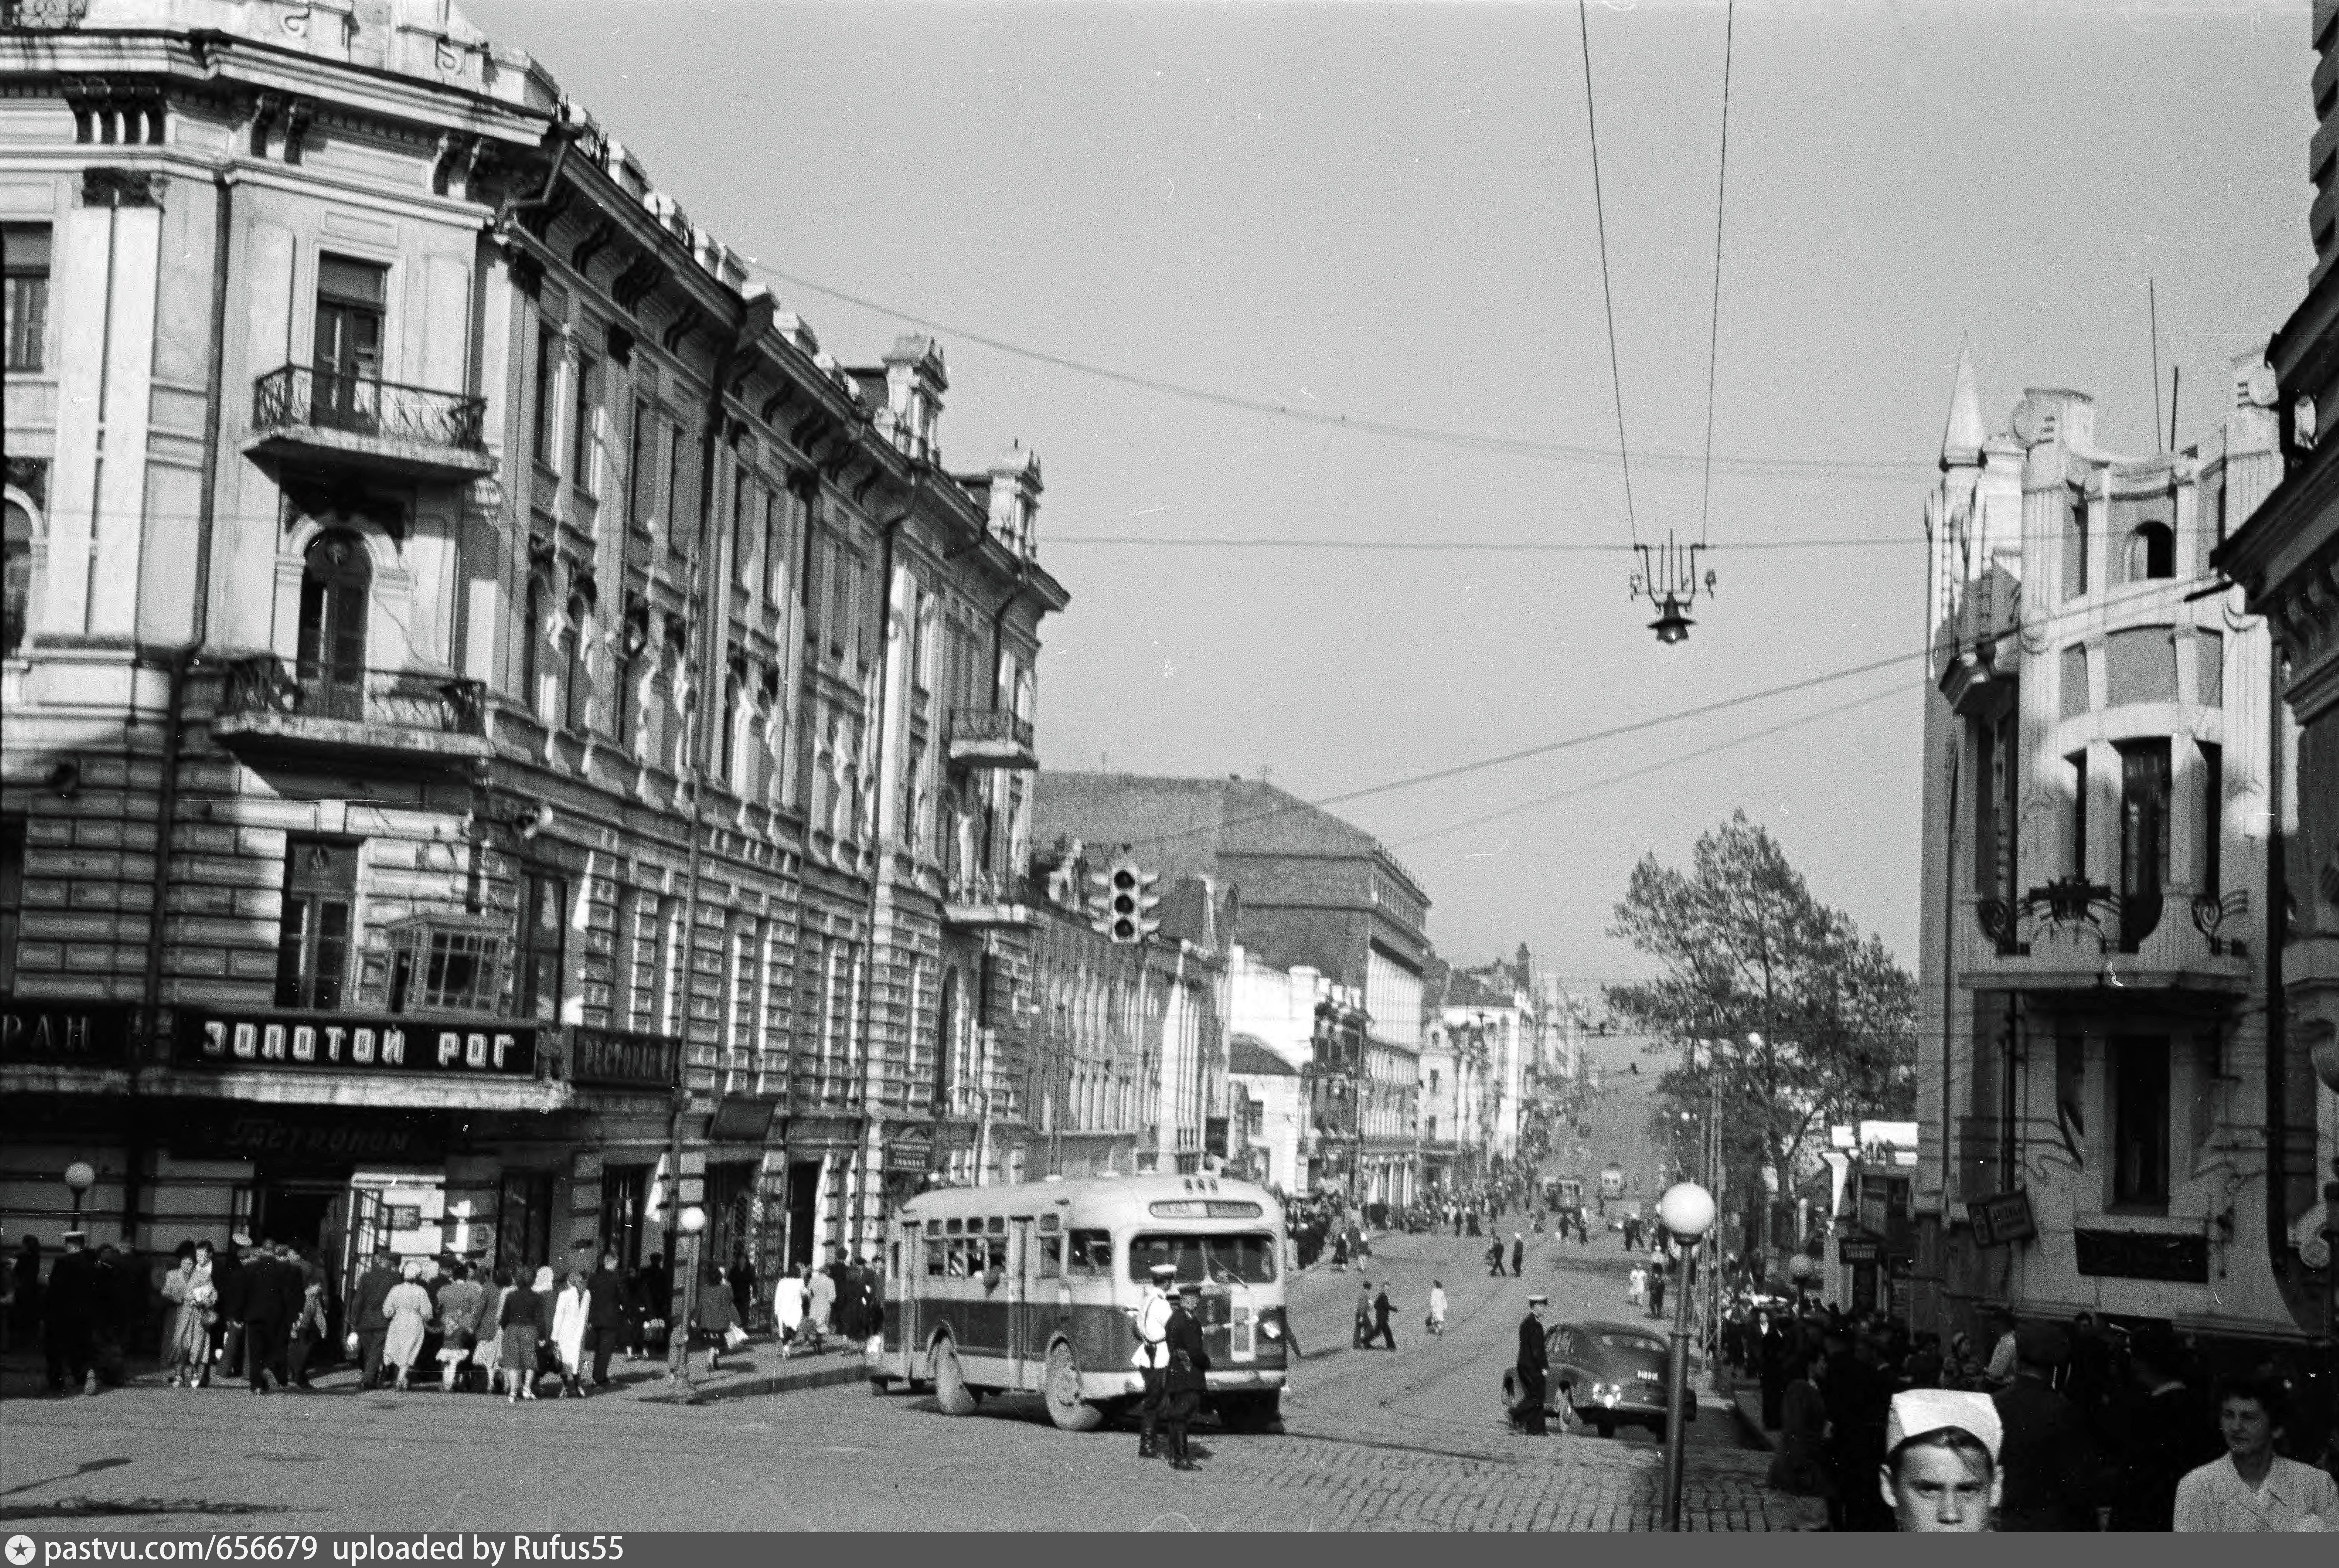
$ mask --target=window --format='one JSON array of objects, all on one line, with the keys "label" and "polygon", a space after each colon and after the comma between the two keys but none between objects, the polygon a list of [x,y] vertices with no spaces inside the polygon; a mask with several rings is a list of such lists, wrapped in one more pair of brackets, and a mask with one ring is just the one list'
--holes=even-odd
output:
[{"label": "window", "polygon": [[344,531],[322,533],[306,548],[298,624],[298,680],[305,711],[326,717],[362,721],[370,579],[370,559],[362,539]]},{"label": "window", "polygon": [[651,528],[656,499],[656,476],[654,460],[654,419],[646,399],[637,394],[631,415],[627,476],[628,486],[627,522],[635,531],[647,533]]},{"label": "window", "polygon": [[390,930],[391,968],[389,1009],[394,1015],[415,1011],[494,1012],[500,986],[504,937],[488,918],[437,916],[401,922]]},{"label": "window", "polygon": [[601,390],[601,365],[594,355],[580,350],[577,360],[576,409],[571,432],[570,477],[577,488],[587,494],[597,494],[593,461]]},{"label": "window", "polygon": [[2123,900],[2123,925],[2131,942],[2149,932],[2157,920],[2160,895],[2170,876],[2170,749],[2166,738],[2121,742],[2117,748],[2121,762],[2120,855],[2118,891]]},{"label": "window", "polygon": [[1067,1273],[1075,1277],[1110,1277],[1111,1271],[1111,1241],[1110,1232],[1102,1229],[1073,1229],[1068,1233],[1069,1249]]},{"label": "window", "polygon": [[24,897],[26,827],[24,818],[0,820],[0,993],[13,993],[16,979],[17,956]]},{"label": "window", "polygon": [[849,551],[833,541],[825,563],[827,584],[828,609],[825,619],[829,657],[842,662],[851,636],[851,624],[854,609],[850,583]]},{"label": "window", "polygon": [[726,787],[735,787],[736,739],[739,727],[742,681],[738,672],[735,669],[726,672],[724,678],[720,726],[717,740],[717,776]]},{"label": "window", "polygon": [[2203,706],[2221,707],[2223,704],[2224,656],[2224,636],[2215,631],[2198,628],[2193,637],[2196,666],[2196,684],[2195,701]]},{"label": "window", "polygon": [[2175,537],[2172,529],[2163,522],[2145,522],[2131,531],[2127,539],[2123,565],[2123,580],[2128,582],[2175,577]]},{"label": "window", "polygon": [[1274,1239],[1268,1235],[1221,1235],[1206,1237],[1147,1234],[1133,1238],[1128,1255],[1128,1277],[1134,1281],[1144,1281],[1157,1264],[1170,1263],[1177,1267],[1179,1282],[1201,1281],[1221,1284],[1263,1284],[1277,1278]]},{"label": "window", "polygon": [[735,468],[730,528],[731,571],[734,582],[743,588],[755,587],[755,579],[748,527],[755,485],[749,470],[744,465]]},{"label": "window", "polygon": [[792,495],[784,489],[766,489],[763,495],[764,528],[764,551],[762,562],[762,592],[765,602],[775,606],[783,602],[787,574],[786,555],[790,530],[788,527],[789,513],[794,502]]},{"label": "window", "polygon": [[669,549],[675,556],[685,556],[689,552],[684,529],[684,471],[686,440],[685,430],[678,422],[668,427],[666,482],[665,487]]},{"label": "window", "polygon": [[2071,754],[2066,759],[2073,773],[2074,789],[2068,861],[2071,874],[2082,880],[2087,877],[2088,863],[2088,799],[2089,792],[2088,754],[2085,750]]},{"label": "window", "polygon": [[567,884],[564,877],[529,871],[523,874],[518,950],[518,1016],[548,1021],[558,1021],[563,990],[563,968],[567,905]]},{"label": "window", "polygon": [[523,607],[519,691],[523,702],[529,711],[539,715],[540,695],[538,689],[539,671],[538,656],[542,636],[542,587],[539,580],[531,576],[525,591]]},{"label": "window", "polygon": [[2224,794],[2221,745],[2201,742],[2197,744],[2204,767],[2201,797],[2199,892],[2216,899],[2222,892],[2222,811]]},{"label": "window", "polygon": [[293,835],[287,840],[284,890],[281,915],[275,1004],[281,1008],[337,1010],[342,1005],[351,932],[359,845]]},{"label": "window", "polygon": [[378,416],[387,267],[329,255],[320,256],[313,347],[315,378],[311,413],[316,423],[363,432],[371,430]]},{"label": "window", "polygon": [[45,368],[44,350],[51,251],[51,229],[45,225],[11,224],[0,226],[0,249],[5,249],[5,370],[39,372]]},{"label": "window", "polygon": [[2062,567],[2062,596],[2066,600],[2082,596],[2088,590],[2089,547],[2086,501],[2082,497],[2073,496],[2066,523]]},{"label": "window", "polygon": [[2169,1041],[2164,1037],[2116,1037],[2111,1042],[2115,1076],[2113,1201],[2115,1205],[2165,1208],[2168,1198],[2169,1167]]},{"label": "window", "polygon": [[563,688],[564,726],[579,734],[587,728],[589,715],[590,677],[585,655],[590,629],[590,609],[582,596],[573,596],[567,606],[568,632]]},{"label": "window", "polygon": [[561,337],[557,329],[543,325],[538,331],[533,391],[532,452],[537,463],[551,468],[558,457],[557,402],[558,375]]},{"label": "window", "polygon": [[5,596],[0,597],[0,656],[13,656],[20,651],[28,630],[34,523],[30,510],[12,498],[5,502]]},{"label": "window", "polygon": [[1060,1278],[1063,1273],[1063,1238],[1060,1234],[1038,1237],[1037,1269],[1038,1277],[1044,1279]]}]

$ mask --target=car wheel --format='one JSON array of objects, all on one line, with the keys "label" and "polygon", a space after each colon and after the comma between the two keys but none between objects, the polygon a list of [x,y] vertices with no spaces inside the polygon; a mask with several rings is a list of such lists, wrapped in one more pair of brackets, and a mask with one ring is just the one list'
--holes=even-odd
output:
[{"label": "car wheel", "polygon": [[933,1354],[934,1386],[938,1406],[943,1414],[953,1416],[962,1416],[973,1414],[979,1405],[979,1395],[965,1383],[953,1345],[947,1338],[938,1343]]},{"label": "car wheel", "polygon": [[1598,1435],[1604,1439],[1614,1438],[1616,1427],[1613,1419],[1604,1418],[1594,1418],[1594,1426]]},{"label": "car wheel", "polygon": [[1073,1432],[1091,1432],[1102,1424],[1103,1413],[1081,1399],[1078,1366],[1068,1346],[1059,1344],[1050,1353],[1045,1385],[1046,1402],[1051,1419],[1059,1429]]},{"label": "car wheel", "polygon": [[1571,1386],[1563,1384],[1560,1387],[1557,1415],[1562,1432],[1572,1435],[1580,1434],[1584,1424],[1584,1418],[1574,1404]]}]

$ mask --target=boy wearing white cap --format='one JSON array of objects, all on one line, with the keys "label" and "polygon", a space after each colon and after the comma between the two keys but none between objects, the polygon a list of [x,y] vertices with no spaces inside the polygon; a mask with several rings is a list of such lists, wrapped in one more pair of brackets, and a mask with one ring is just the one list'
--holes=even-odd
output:
[{"label": "boy wearing white cap", "polygon": [[1979,1533],[1990,1531],[2003,1485],[1998,1462],[2003,1434],[1999,1415],[1988,1395],[1934,1389],[1910,1389],[1892,1395],[1886,1433],[1887,1460],[1879,1475],[1883,1501],[1894,1510],[1897,1530],[1905,1533]]}]

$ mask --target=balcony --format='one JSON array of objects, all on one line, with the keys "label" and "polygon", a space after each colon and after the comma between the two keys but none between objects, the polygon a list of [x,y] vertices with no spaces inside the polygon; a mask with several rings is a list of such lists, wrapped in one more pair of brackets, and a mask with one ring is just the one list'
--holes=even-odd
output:
[{"label": "balcony", "polygon": [[2239,999],[2251,985],[2249,899],[2246,892],[2188,897],[2180,892],[2147,896],[2127,895],[2076,877],[2036,887],[2018,900],[1967,899],[1956,932],[1958,983],[1969,989],[2075,993],[2142,992],[2163,998],[2179,991]]},{"label": "balcony", "polygon": [[318,665],[262,656],[228,664],[212,734],[223,745],[248,752],[303,753],[386,761],[463,761],[490,757],[494,749],[486,734],[484,693],[481,682],[421,671],[331,670]]},{"label": "balcony", "polygon": [[288,365],[260,378],[254,386],[253,431],[242,447],[251,456],[361,470],[407,479],[467,482],[493,474],[496,466],[484,445],[485,399],[370,379],[323,372],[308,366]]},{"label": "balcony", "polygon": [[1034,770],[1039,766],[1031,722],[1008,710],[957,707],[950,711],[947,738],[948,761],[952,767],[975,769]]},{"label": "balcony", "polygon": [[1038,911],[1023,902],[1021,887],[1003,878],[980,873],[953,879],[945,892],[942,917],[945,929],[966,932],[1037,928],[1041,920]]}]

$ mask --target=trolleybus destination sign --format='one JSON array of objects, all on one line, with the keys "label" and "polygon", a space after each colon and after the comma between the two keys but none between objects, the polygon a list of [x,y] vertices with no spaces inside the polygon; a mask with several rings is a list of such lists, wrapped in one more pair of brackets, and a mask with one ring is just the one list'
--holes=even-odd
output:
[{"label": "trolleybus destination sign", "polygon": [[181,1066],[220,1069],[259,1067],[357,1073],[445,1073],[533,1078],[537,1062],[536,1028],[401,1017],[256,1011],[234,1012],[183,1009],[179,1013],[176,1059]]}]

